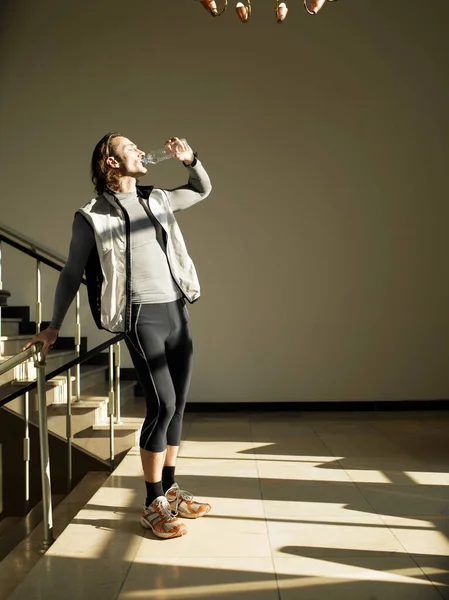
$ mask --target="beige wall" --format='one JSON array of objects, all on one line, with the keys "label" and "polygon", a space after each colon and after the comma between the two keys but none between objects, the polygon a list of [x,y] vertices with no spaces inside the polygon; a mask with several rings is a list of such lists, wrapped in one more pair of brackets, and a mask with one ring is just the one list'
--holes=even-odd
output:
[{"label": "beige wall", "polygon": [[[1,222],[66,256],[73,212],[92,197],[87,167],[94,144],[108,130],[119,129],[147,151],[174,135],[187,137],[209,170],[214,186],[210,199],[178,217],[202,281],[203,298],[190,309],[196,349],[196,366],[191,389],[191,401],[267,401],[432,399],[449,397],[449,335],[448,202],[447,185],[449,84],[447,74],[449,2],[436,0],[425,10],[423,0],[389,3],[371,0],[343,1],[326,6],[317,18],[307,17],[299,1],[289,1],[290,13],[282,27],[274,22],[273,2],[254,2],[254,19],[242,26],[230,8],[222,19],[211,19],[200,5],[188,0],[105,1],[3,0],[0,14],[1,58]],[[5,249],[4,283],[16,304],[29,303],[33,290],[33,266]],[[151,169],[145,183],[172,187],[185,181],[184,167],[172,161]],[[108,337],[95,329],[86,305],[83,309],[90,346]],[[55,277],[45,277],[46,318],[50,317]]]}]

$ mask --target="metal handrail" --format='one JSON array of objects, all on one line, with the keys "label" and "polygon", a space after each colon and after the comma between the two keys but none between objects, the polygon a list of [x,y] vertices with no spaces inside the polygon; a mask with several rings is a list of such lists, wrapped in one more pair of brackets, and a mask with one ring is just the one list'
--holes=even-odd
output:
[{"label": "metal handrail", "polygon": [[[65,267],[66,260],[35,244],[0,225],[0,241],[2,241],[14,248],[51,267],[56,270],[61,271]],[[86,285],[86,280],[84,277],[81,282]]]},{"label": "metal handrail", "polygon": [[[114,359],[112,355],[112,345],[116,344],[118,358],[120,353],[119,342],[125,337],[125,333],[120,333],[89,351],[45,375],[45,357],[38,358],[38,353],[42,347],[42,342],[37,342],[27,349],[4,361],[0,365],[0,376],[5,373],[32,358],[37,371],[37,380],[8,395],[0,401],[0,407],[4,406],[17,397],[28,394],[31,390],[37,388],[41,474],[44,531],[43,547],[48,548],[53,542],[53,525],[51,491],[50,465],[47,414],[46,392],[45,383],[63,372],[67,372],[67,413],[68,477],[69,489],[71,488],[72,474],[71,443],[71,404],[70,400],[71,368],[78,365],[101,352],[109,347],[110,351],[110,363],[114,364]],[[119,394],[119,376],[117,376],[114,386],[114,368],[110,377],[110,385],[108,411],[110,430],[110,463],[111,471],[114,467],[114,428],[113,419],[117,414],[117,398]],[[115,366],[119,368],[119,359]]]},{"label": "metal handrail", "polygon": [[38,356],[43,345],[42,342],[37,342],[28,349],[3,362],[0,366],[0,375],[1,375],[21,364],[32,357],[37,371],[37,381],[34,383],[38,393],[38,405],[40,456],[42,496],[44,531],[44,547],[48,548],[53,542],[53,526],[50,471],[49,444],[48,438],[47,415],[46,393],[45,384],[45,358],[41,353],[41,357]]},{"label": "metal handrail", "polygon": [[[45,375],[45,381],[50,380],[77,365],[82,363],[103,351],[112,345],[124,339],[125,333],[121,333],[97,346],[93,349],[75,358]],[[12,392],[7,396],[0,400],[0,408],[19,396],[31,391],[37,387],[37,382],[34,381],[25,386],[22,386],[19,390]],[[27,354],[27,358],[30,358],[29,349],[28,349],[5,361],[0,366],[0,375],[7,371],[11,368],[19,364],[24,361],[22,360],[15,361],[16,358],[21,356]],[[3,371],[3,369],[6,364],[11,365]]]},{"label": "metal handrail", "polygon": [[24,248],[28,248],[33,251],[41,255],[45,255],[48,259],[53,261],[58,264],[64,266],[65,261],[63,257],[61,257],[50,251],[45,249],[44,248],[25,238],[20,234],[0,224],[0,236],[5,236],[4,241],[12,241],[17,243]]},{"label": "metal handrail", "polygon": [[[39,351],[42,346],[42,342],[37,342],[27,349],[4,361],[0,365],[0,376],[22,363],[31,358],[35,355],[36,351]],[[37,385],[35,382],[35,387]]]},{"label": "metal handrail", "polygon": [[[79,290],[76,296],[75,358],[46,375],[44,355],[39,360],[37,354],[42,346],[41,342],[35,343],[28,349],[0,363],[0,375],[23,363],[33,357],[38,379],[29,383],[0,400],[0,408],[22,395],[24,400],[25,437],[24,442],[24,459],[26,463],[26,504],[30,500],[28,491],[30,441],[28,432],[29,392],[37,388],[39,407],[39,433],[41,452],[41,469],[45,535],[44,546],[49,546],[52,542],[52,517],[47,418],[46,388],[45,382],[66,371],[67,389],[67,417],[66,421],[68,490],[72,488],[72,443],[71,420],[72,393],[71,380],[71,369],[75,367],[76,393],[76,400],[80,401],[80,364],[86,361],[109,347],[109,360],[112,372],[108,397],[108,411],[110,434],[110,467],[112,472],[115,462],[114,439],[114,417],[116,423],[120,423],[120,342],[125,336],[124,332],[117,335],[80,356],[81,337],[79,295]],[[40,324],[42,319],[41,308],[41,263],[59,271],[63,270],[66,260],[26,239],[19,234],[0,225],[0,290],[1,286],[1,247],[2,241],[36,260],[36,275],[37,279],[36,296],[36,332],[40,331]],[[86,279],[82,278],[81,283],[86,284]]]}]

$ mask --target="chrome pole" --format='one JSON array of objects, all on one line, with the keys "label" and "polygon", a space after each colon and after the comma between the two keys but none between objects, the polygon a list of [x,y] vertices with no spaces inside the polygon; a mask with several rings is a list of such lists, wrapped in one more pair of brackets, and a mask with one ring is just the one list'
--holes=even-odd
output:
[{"label": "chrome pole", "polygon": [[[75,354],[78,358],[80,354],[81,336],[80,311],[80,295],[79,290],[76,295],[75,312]],[[81,378],[80,373],[80,364],[75,365],[75,389],[76,401],[79,402],[80,400],[80,382]]]},{"label": "chrome pole", "polygon": [[121,407],[120,384],[120,378],[121,356],[121,351],[120,342],[115,343],[115,420],[116,424],[121,424]]},{"label": "chrome pole", "polygon": [[38,259],[36,262],[36,304],[35,315],[36,329],[36,333],[39,333],[42,317],[41,291],[41,263]]},{"label": "chrome pole", "polygon": [[37,372],[37,383],[38,401],[40,456],[42,491],[43,516],[44,530],[44,548],[48,548],[54,542],[53,533],[53,525],[52,506],[51,489],[50,466],[47,418],[46,390],[45,379],[45,360],[43,357],[39,360],[37,351],[34,345],[34,362]]},{"label": "chrome pole", "polygon": [[29,511],[30,503],[30,460],[31,456],[30,447],[29,424],[29,391],[24,394],[23,408],[24,420],[24,462],[25,490],[25,509],[26,515]]},{"label": "chrome pole", "polygon": [[109,423],[110,445],[110,467],[111,473],[114,469],[114,415],[115,411],[114,392],[114,364],[113,347],[111,344],[109,347],[109,387],[108,410]]},{"label": "chrome pole", "polygon": [[72,425],[71,416],[72,418],[71,405],[72,392],[71,388],[72,384],[71,379],[71,369],[67,369],[67,401],[66,424],[67,455],[67,491],[69,492],[72,488]]}]

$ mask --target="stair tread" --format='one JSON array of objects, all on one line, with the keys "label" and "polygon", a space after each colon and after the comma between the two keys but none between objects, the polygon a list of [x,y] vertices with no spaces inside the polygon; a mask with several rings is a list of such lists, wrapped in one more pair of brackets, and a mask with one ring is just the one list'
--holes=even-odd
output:
[{"label": "stair tread", "polygon": [[[97,384],[85,390],[80,396],[79,402],[74,395],[72,398],[72,408],[96,408],[107,402],[109,398],[109,386],[107,382],[103,384]],[[123,381],[120,386],[121,391],[134,387],[136,381]],[[66,404],[66,402],[60,402],[52,404],[58,406]]]},{"label": "stair tread", "polygon": [[[91,399],[94,397],[103,397],[108,398],[109,390],[109,384],[106,380],[104,383],[95,385],[86,389],[80,396],[80,398]],[[121,391],[129,388],[134,386],[136,382],[127,380],[125,381],[121,381],[120,386]]]},{"label": "stair tread", "polygon": [[2,317],[1,320],[2,324],[4,322],[11,323],[11,322],[16,323],[20,323],[24,320],[22,318],[16,317],[18,318],[6,317],[7,318]]},{"label": "stair tread", "polygon": [[[120,423],[114,423],[114,430],[131,430],[129,431],[138,430],[142,425],[144,419],[129,418],[126,421],[125,418],[122,418]],[[104,423],[94,424],[91,428],[95,431],[99,431],[108,430],[110,426],[108,421]]]},{"label": "stair tread", "polygon": [[[76,397],[72,399],[71,407],[72,405],[72,410],[78,408],[97,408],[107,403],[107,397],[99,398],[98,400],[80,395],[80,400],[76,402]],[[57,404],[53,404],[54,406],[58,406],[62,404],[67,404],[65,403],[59,403]]]},{"label": "stair tread", "polygon": [[1,399],[7,396],[12,392],[17,390],[17,386],[13,386],[10,381],[0,386],[0,399]]},{"label": "stair tread", "polygon": [[[81,369],[86,372],[97,372],[108,369],[108,365],[101,365],[81,364]],[[47,358],[55,358],[63,356],[67,356],[72,355],[74,359],[76,354],[71,350],[57,350],[55,351],[51,351],[47,354]],[[0,357],[0,364],[14,357],[16,355],[4,355]],[[3,336],[1,338],[3,341]]]},{"label": "stair tread", "polygon": [[[108,398],[109,389],[109,385],[106,380],[104,383],[95,385],[86,389],[79,397],[85,401],[93,401],[93,397],[98,397],[103,400]],[[16,382],[11,381],[0,385],[0,400],[14,391],[16,391],[21,386]],[[133,380],[122,380],[120,383],[120,390],[123,391],[134,387],[136,382]],[[55,378],[46,382],[46,385],[50,388],[65,382],[64,379]],[[24,386],[29,383],[31,382],[24,382]]]},{"label": "stair tread", "polygon": [[91,373],[96,372],[105,371],[108,369],[108,365],[98,365],[86,364],[88,365],[81,364],[81,366],[82,370],[86,373],[90,372]]}]

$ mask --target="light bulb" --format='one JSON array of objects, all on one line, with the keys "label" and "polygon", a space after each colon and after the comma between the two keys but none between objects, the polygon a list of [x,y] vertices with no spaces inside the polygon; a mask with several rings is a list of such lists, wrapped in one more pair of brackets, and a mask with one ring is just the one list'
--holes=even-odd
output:
[{"label": "light bulb", "polygon": [[285,3],[283,2],[276,7],[276,13],[277,21],[278,23],[282,23],[285,19],[287,15],[288,11],[288,9]]},{"label": "light bulb", "polygon": [[327,0],[312,0],[311,7],[311,12],[315,14],[317,14],[321,9],[326,1]]},{"label": "light bulb", "polygon": [[248,21],[250,17],[250,12],[249,8],[245,6],[242,2],[238,2],[236,6],[236,11],[239,18],[243,23],[248,22]]},{"label": "light bulb", "polygon": [[217,6],[215,0],[200,0],[201,3],[205,8],[213,16],[217,16],[218,12]]}]

